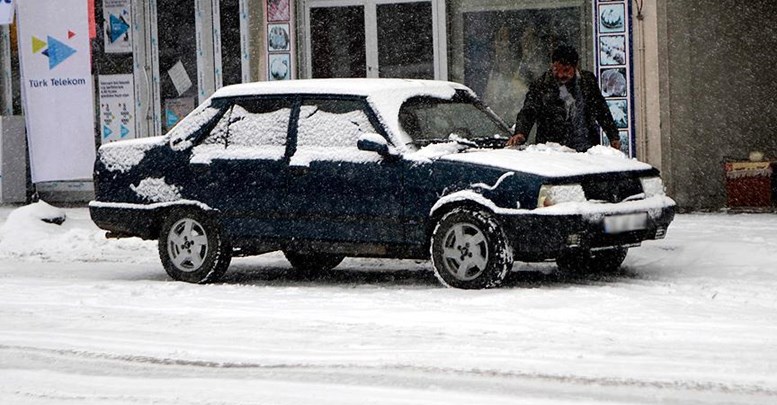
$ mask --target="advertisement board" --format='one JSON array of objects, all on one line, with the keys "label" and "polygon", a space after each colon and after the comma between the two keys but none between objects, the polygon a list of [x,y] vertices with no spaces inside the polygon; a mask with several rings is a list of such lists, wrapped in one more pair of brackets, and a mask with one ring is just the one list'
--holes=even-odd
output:
[{"label": "advertisement board", "polygon": [[131,0],[103,0],[104,33],[105,53],[132,53],[131,8]]},{"label": "advertisement board", "polygon": [[134,94],[134,82],[132,74],[120,74],[118,75],[99,75],[99,82],[101,143],[106,143],[117,140],[135,139],[134,116],[135,99]]},{"label": "advertisement board", "polygon": [[25,0],[17,4],[18,34],[18,46],[20,54],[21,84],[28,138],[32,181],[36,183],[47,181],[91,179],[95,153],[94,108],[90,53],[87,2],[83,0]]}]

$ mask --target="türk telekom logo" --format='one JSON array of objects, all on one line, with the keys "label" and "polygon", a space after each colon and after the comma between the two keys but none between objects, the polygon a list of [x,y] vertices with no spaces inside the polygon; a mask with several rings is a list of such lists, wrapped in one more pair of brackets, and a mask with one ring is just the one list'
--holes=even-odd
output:
[{"label": "t\u00fcrk telekom logo", "polygon": [[[32,49],[34,54],[40,53],[48,58],[50,71],[76,53],[75,49],[69,46],[63,42],[49,35],[45,41],[35,36],[32,37]],[[67,36],[67,40],[70,40],[77,35],[72,31],[68,30]]]}]

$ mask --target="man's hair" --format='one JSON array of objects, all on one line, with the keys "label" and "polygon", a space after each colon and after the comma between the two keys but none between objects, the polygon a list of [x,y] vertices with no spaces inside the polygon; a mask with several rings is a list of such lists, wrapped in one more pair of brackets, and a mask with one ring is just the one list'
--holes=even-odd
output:
[{"label": "man's hair", "polygon": [[551,58],[551,62],[558,62],[566,65],[573,66],[577,66],[579,60],[579,56],[577,52],[574,47],[566,45],[560,45],[553,50]]}]

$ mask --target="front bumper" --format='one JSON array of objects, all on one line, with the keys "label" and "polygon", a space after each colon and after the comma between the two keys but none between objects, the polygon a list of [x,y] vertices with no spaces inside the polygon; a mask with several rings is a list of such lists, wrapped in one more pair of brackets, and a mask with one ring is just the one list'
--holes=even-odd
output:
[{"label": "front bumper", "polygon": [[[575,250],[594,250],[603,248],[636,246],[647,240],[662,239],[675,215],[675,202],[666,197],[647,200],[614,204],[602,204],[588,203],[578,204],[572,209],[565,207],[532,210],[529,214],[519,215],[504,214],[499,217],[512,244],[514,256],[517,260],[532,261],[555,259],[564,251]],[[634,214],[647,213],[647,220],[643,229],[614,233],[605,232],[605,218],[609,216]]]}]

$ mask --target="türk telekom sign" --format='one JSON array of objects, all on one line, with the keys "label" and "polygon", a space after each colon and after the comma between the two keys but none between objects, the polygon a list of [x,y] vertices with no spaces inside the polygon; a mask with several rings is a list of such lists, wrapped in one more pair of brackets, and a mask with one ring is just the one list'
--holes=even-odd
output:
[{"label": "t\u00fcrk telekom sign", "polygon": [[32,182],[90,179],[92,175],[92,170],[95,154],[94,113],[90,63],[87,0],[25,0],[17,3],[18,37],[22,78],[21,82],[30,154]]}]

